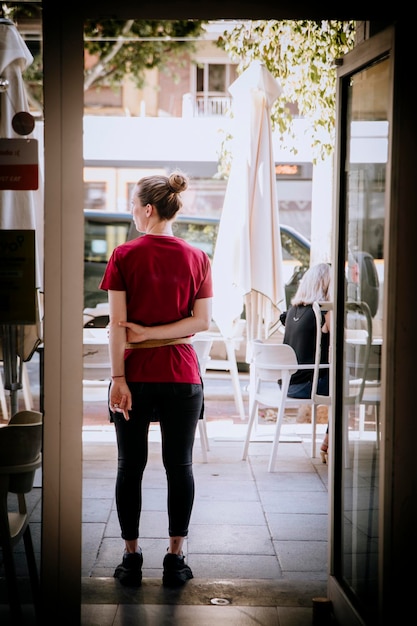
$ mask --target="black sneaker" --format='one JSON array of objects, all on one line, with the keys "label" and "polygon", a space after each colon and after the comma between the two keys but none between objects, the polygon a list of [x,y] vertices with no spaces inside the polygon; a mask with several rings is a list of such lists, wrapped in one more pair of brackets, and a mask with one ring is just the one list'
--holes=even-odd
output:
[{"label": "black sneaker", "polygon": [[122,563],[115,568],[114,577],[117,578],[122,585],[132,587],[138,587],[141,585],[142,577],[142,571],[141,571],[143,560],[142,552],[128,553],[124,553]]},{"label": "black sneaker", "polygon": [[167,553],[164,558],[163,563],[163,585],[167,587],[178,587],[184,585],[188,580],[193,578],[192,572],[189,566],[185,562],[185,557],[170,553]]}]

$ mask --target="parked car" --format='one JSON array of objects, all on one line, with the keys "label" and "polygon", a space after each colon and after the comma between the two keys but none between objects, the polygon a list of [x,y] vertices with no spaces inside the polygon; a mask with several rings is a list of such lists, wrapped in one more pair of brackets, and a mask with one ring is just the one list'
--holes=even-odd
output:
[{"label": "parked car", "polygon": [[[99,283],[103,275],[105,266],[114,247],[126,241],[136,238],[139,234],[136,229],[130,213],[84,210],[84,309],[94,309],[98,304],[107,302],[107,294],[98,288]],[[285,225],[281,225],[281,236],[287,304],[294,293],[301,277],[310,264],[310,241],[294,229]],[[219,218],[178,215],[174,225],[174,231],[176,235],[183,238],[191,244],[204,250],[212,260],[214,252],[219,224]],[[106,320],[97,320],[90,325],[107,324]]]}]

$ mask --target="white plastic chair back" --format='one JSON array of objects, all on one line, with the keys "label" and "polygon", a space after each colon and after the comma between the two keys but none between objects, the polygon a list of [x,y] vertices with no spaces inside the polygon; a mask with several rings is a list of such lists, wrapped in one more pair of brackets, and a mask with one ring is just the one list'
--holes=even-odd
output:
[{"label": "white plastic chair back", "polygon": [[252,341],[252,361],[255,365],[256,369],[256,375],[265,382],[275,382],[282,377],[282,372],[279,366],[282,366],[284,372],[288,372],[291,375],[297,371],[298,367],[298,363],[296,355],[292,347],[286,344],[282,344],[264,343],[258,340]]},{"label": "white plastic chair back", "polygon": [[206,372],[207,366],[210,359],[210,352],[213,344],[213,340],[209,338],[202,338],[197,335],[193,339],[192,344],[197,354],[200,366],[200,370],[202,377]]},{"label": "white plastic chair back", "polygon": [[[316,344],[315,362],[311,364],[299,364],[293,347],[282,343],[270,343],[257,340],[252,342],[252,361],[250,365],[249,404],[249,422],[242,457],[244,461],[247,457],[251,434],[259,405],[278,409],[278,414],[268,469],[269,472],[274,469],[283,417],[286,408],[310,405],[312,409],[312,457],[316,456],[316,406],[323,404],[328,405],[332,402],[330,396],[322,396],[317,394],[317,384],[320,369],[329,368],[329,364],[320,364],[321,352],[321,311],[319,303],[314,303],[313,308],[316,318],[317,333]],[[291,398],[287,396],[291,376],[299,369],[311,370],[313,374],[312,394],[310,398]],[[264,390],[265,383],[269,383],[269,387]],[[277,385],[279,379],[282,386]]]}]

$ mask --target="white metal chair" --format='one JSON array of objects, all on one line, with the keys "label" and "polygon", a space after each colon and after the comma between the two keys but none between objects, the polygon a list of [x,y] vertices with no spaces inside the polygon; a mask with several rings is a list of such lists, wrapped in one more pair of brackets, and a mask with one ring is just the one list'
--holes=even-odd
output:
[{"label": "white metal chair", "polygon": [[[193,344],[195,351],[196,351],[200,366],[200,372],[203,379],[206,372],[208,362],[210,361],[210,351],[212,347],[213,341],[209,336],[204,335],[204,333],[197,333],[193,338]],[[203,458],[203,462],[207,463],[207,451],[209,451],[209,443],[207,431],[207,425],[205,415],[200,419],[198,424],[199,428],[200,439]]]},{"label": "white metal chair", "polygon": [[347,396],[344,403],[359,405],[359,438],[364,431],[365,411],[370,408],[374,408],[374,414],[376,434],[376,445],[378,448],[380,435],[379,428],[379,411],[381,392],[381,381],[372,374],[372,368],[370,364],[370,357],[373,344],[378,346],[378,342],[374,343],[372,331],[372,320],[371,313],[367,304],[363,302],[347,302],[346,307],[347,311],[360,316],[362,327],[345,328],[345,340],[347,344]]},{"label": "white metal chair", "polygon": [[198,333],[199,339],[203,339],[211,340],[212,344],[223,344],[225,352],[225,358],[210,358],[210,365],[208,369],[229,372],[231,379],[236,407],[239,412],[240,416],[243,421],[246,419],[245,411],[237,364],[236,352],[237,348],[244,339],[242,333],[242,327],[239,322],[236,326],[236,335],[230,338],[225,337],[217,330],[210,330]]},{"label": "white metal chair", "polygon": [[[325,368],[330,368],[329,364],[320,364],[321,320],[321,310],[318,303],[314,303],[313,308],[315,313],[318,330],[316,340],[315,364],[300,364],[292,347],[286,344],[266,343],[257,340],[252,343],[253,350],[250,368],[249,403],[249,420],[247,432],[244,444],[242,459],[246,460],[248,453],[252,430],[258,413],[259,406],[278,407],[278,413],[268,468],[270,472],[274,471],[280,435],[285,409],[305,405],[311,406],[312,412],[312,457],[316,457],[316,420],[317,406],[324,404],[329,405],[331,401],[330,396],[321,396],[316,393],[319,370]],[[306,399],[291,398],[287,396],[291,375],[300,369],[313,370],[312,396]],[[282,382],[281,389],[277,383],[280,378]]]}]

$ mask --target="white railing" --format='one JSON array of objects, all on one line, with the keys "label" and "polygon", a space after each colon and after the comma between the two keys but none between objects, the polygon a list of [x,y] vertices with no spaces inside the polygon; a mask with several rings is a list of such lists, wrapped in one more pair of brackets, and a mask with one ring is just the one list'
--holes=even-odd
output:
[{"label": "white railing", "polygon": [[183,117],[200,117],[223,116],[227,115],[230,110],[231,104],[231,98],[226,96],[220,96],[202,95],[194,96],[189,93],[183,96]]}]

